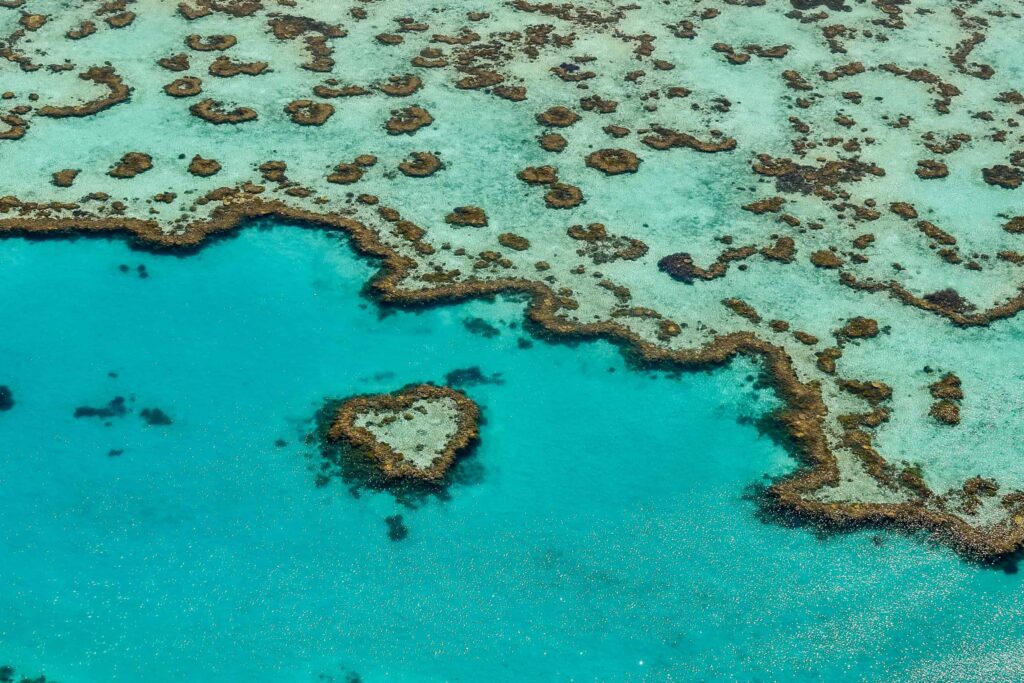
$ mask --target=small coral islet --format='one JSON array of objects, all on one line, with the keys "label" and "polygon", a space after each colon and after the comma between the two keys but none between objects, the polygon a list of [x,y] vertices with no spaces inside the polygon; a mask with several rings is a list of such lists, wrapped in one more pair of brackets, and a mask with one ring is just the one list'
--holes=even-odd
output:
[{"label": "small coral islet", "polygon": [[370,458],[388,479],[414,479],[434,483],[441,481],[459,454],[478,438],[479,409],[475,403],[459,390],[420,383],[393,393],[352,397],[342,401],[327,434],[331,440],[344,442],[360,456]]}]

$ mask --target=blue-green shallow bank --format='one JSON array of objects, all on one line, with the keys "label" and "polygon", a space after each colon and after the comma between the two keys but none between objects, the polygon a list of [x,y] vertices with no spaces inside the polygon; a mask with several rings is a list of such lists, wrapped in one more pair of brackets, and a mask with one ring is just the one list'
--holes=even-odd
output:
[{"label": "blue-green shallow bank", "polygon": [[[383,317],[359,292],[375,267],[356,259],[342,239],[296,228],[251,229],[186,258],[135,252],[119,241],[0,241],[0,383],[11,387],[16,403],[0,420],[0,662],[65,683],[123,681],[380,681],[1019,680],[1023,675],[1024,596],[1020,576],[964,564],[948,550],[891,534],[859,533],[826,539],[759,521],[749,487],[795,466],[784,450],[748,424],[777,405],[770,391],[756,388],[750,363],[675,378],[630,370],[612,345],[521,345],[522,302],[482,302]],[[447,500],[432,499],[414,510],[379,492],[353,496],[338,478],[318,488],[316,448],[302,442],[325,398],[395,389],[474,366],[501,381],[465,388],[484,409],[483,441]],[[129,414],[111,418],[72,417],[78,406],[101,406],[124,396]],[[402,514],[408,538],[391,541],[384,518]],[[138,416],[142,408],[162,409],[174,423],[150,426]]]}]

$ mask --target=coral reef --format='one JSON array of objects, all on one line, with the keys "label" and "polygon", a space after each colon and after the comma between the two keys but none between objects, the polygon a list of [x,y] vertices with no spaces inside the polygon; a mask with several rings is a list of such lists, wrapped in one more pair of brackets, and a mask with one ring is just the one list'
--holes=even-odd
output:
[{"label": "coral reef", "polygon": [[459,454],[478,438],[479,410],[474,402],[458,390],[426,384],[407,387],[396,393],[358,396],[345,400],[338,409],[328,433],[330,439],[343,442],[363,456],[371,459],[387,479],[415,479],[430,483],[440,483]]},{"label": "coral reef", "polygon": [[334,114],[335,110],[332,104],[305,99],[291,101],[284,109],[294,123],[305,126],[321,126]]},{"label": "coral reef", "polygon": [[634,173],[639,169],[640,160],[635,153],[624,149],[600,149],[588,155],[585,160],[587,166],[601,171],[607,175],[616,175],[624,173]]},{"label": "coral reef", "polygon": [[[532,330],[559,338],[612,338],[641,363],[678,368],[721,364],[739,353],[758,357],[784,406],[780,419],[802,467],[769,487],[768,504],[837,527],[877,524],[927,530],[967,554],[987,558],[1024,547],[1024,477],[1015,463],[1014,387],[998,366],[1013,319],[1023,308],[1024,218],[1016,199],[1024,173],[1013,41],[1023,18],[1008,0],[938,1],[916,11],[898,3],[730,2],[696,8],[648,2],[606,7],[515,2],[469,13],[442,5],[427,13],[412,5],[396,19],[388,3],[326,4],[245,0],[67,6],[58,16],[37,0],[5,12],[10,34],[0,41],[0,65],[10,73],[0,94],[0,145],[7,163],[0,170],[0,234],[12,236],[125,235],[146,248],[189,251],[252,220],[271,217],[347,234],[358,251],[383,263],[367,289],[386,304],[423,306],[504,292],[525,296]],[[166,40],[140,45],[143,24],[167,27]],[[356,68],[339,56],[359,51],[379,55]],[[957,367],[972,395],[965,402],[959,377],[935,367]],[[161,122],[136,137],[138,120]]]},{"label": "coral reef", "polygon": [[412,106],[404,109],[391,111],[392,117],[384,124],[387,131],[391,135],[406,134],[411,135],[423,127],[428,126],[433,122],[433,118],[427,110],[418,106]]},{"label": "coral reef", "polygon": [[107,173],[110,177],[121,179],[127,179],[132,178],[151,169],[153,166],[151,156],[145,153],[139,152],[129,152],[122,156],[118,163]]},{"label": "coral reef", "polygon": [[194,176],[203,177],[207,177],[217,174],[221,169],[221,165],[218,161],[211,159],[206,159],[196,154],[191,160],[188,167],[188,172]]},{"label": "coral reef", "polygon": [[237,124],[256,120],[259,116],[254,109],[246,107],[236,107],[232,109],[224,109],[222,102],[207,98],[191,106],[189,111],[195,116],[213,124]]}]

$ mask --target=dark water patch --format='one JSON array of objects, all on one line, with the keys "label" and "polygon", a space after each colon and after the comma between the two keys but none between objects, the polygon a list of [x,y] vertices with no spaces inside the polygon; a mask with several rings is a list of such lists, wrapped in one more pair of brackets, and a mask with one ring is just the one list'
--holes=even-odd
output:
[{"label": "dark water patch", "polygon": [[[144,279],[149,278],[149,273],[146,266],[143,264],[136,265],[135,271],[139,278]],[[121,273],[126,274],[130,273],[132,270],[131,266],[123,263],[118,265],[118,269]]]},{"label": "dark water patch", "polygon": [[779,411],[772,411],[755,417],[741,415],[736,418],[737,424],[753,426],[759,435],[768,439],[799,461],[799,446],[792,436]]},{"label": "dark water patch", "polygon": [[17,670],[12,666],[3,664],[0,668],[0,683],[34,683],[57,683],[57,681],[48,678],[44,675],[33,677],[25,676],[17,677]]},{"label": "dark water patch", "polygon": [[81,406],[75,408],[73,418],[101,418],[105,419],[125,416],[128,411],[125,398],[121,396],[117,396],[104,406],[99,407]]},{"label": "dark water patch", "polygon": [[340,669],[340,675],[329,673],[320,673],[316,679],[321,683],[361,683],[364,681],[358,673],[343,666]]},{"label": "dark water patch", "polygon": [[493,338],[501,334],[499,329],[482,318],[474,317],[463,319],[463,325],[470,333],[481,336],[485,338]]},{"label": "dark water patch", "polygon": [[455,369],[445,375],[445,384],[452,387],[463,387],[483,385],[501,385],[505,383],[500,372],[493,373],[489,375],[485,375],[479,366]]},{"label": "dark water patch", "polygon": [[373,375],[360,377],[360,382],[382,382],[390,380],[394,378],[396,373],[392,371],[381,371],[371,374]]},{"label": "dark water patch", "polygon": [[409,530],[405,523],[402,515],[393,515],[385,518],[385,522],[387,525],[387,534],[389,539],[394,542],[400,542],[408,537]]},{"label": "dark water patch", "polygon": [[13,396],[13,393],[9,387],[5,385],[0,385],[0,412],[10,410],[14,407],[15,403]]},{"label": "dark water patch", "polygon": [[798,10],[810,10],[824,5],[828,9],[834,11],[852,11],[852,7],[845,4],[845,0],[791,0],[792,6]]},{"label": "dark water patch", "polygon": [[164,426],[171,425],[173,421],[164,411],[159,408],[145,408],[140,413],[140,417],[150,426]]},{"label": "dark water patch", "polygon": [[274,446],[277,448],[283,448],[287,447],[288,443],[285,439],[281,438],[275,439]]}]

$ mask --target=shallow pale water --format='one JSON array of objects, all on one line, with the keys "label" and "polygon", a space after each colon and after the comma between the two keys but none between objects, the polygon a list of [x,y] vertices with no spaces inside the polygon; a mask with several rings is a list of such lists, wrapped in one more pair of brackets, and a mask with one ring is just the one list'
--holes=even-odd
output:
[{"label": "shallow pale water", "polygon": [[[12,388],[16,406],[0,416],[0,662],[65,683],[104,681],[383,681],[1016,680],[1021,676],[1022,594],[1019,576],[965,564],[947,549],[897,535],[861,533],[818,539],[811,532],[760,522],[750,486],[795,467],[785,450],[748,424],[777,405],[770,391],[755,387],[756,367],[742,360],[718,371],[673,377],[630,369],[610,344],[521,346],[522,301],[481,302],[385,316],[359,293],[374,266],[356,259],[341,239],[298,228],[249,229],[185,258],[133,251],[118,241],[0,242],[0,382]],[[318,453],[302,441],[324,399],[444,379],[447,372],[474,366],[500,382],[465,387],[485,412],[480,444],[445,499],[432,498],[412,509],[384,492],[352,495],[339,479],[317,487]],[[129,414],[112,418],[72,417],[78,406],[102,406],[118,395],[126,398]],[[169,426],[147,426],[137,413],[157,406],[173,419]],[[390,541],[384,517],[402,514],[409,537]],[[480,317],[500,334],[474,334],[465,322]]]}]

